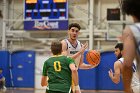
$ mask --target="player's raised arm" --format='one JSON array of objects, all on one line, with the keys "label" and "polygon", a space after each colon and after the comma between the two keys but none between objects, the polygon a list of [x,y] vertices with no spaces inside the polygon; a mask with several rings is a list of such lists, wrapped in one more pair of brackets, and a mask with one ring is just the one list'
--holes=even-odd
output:
[{"label": "player's raised arm", "polygon": [[114,83],[118,84],[120,81],[120,75],[121,71],[120,73],[121,67],[121,63],[118,61],[116,61],[114,65],[114,74],[111,68],[108,72],[109,74],[109,76]]},{"label": "player's raised arm", "polygon": [[[87,41],[86,43],[82,45],[81,49],[76,53],[70,56],[70,57],[74,59],[83,54],[87,48],[88,46]],[[67,52],[68,47],[66,41],[64,40],[61,41],[62,45],[62,54],[67,56],[68,55]]]},{"label": "player's raised arm", "polygon": [[67,42],[66,44],[65,40],[63,40],[61,41],[62,45],[62,54],[66,56],[67,56],[68,52],[67,54]]}]

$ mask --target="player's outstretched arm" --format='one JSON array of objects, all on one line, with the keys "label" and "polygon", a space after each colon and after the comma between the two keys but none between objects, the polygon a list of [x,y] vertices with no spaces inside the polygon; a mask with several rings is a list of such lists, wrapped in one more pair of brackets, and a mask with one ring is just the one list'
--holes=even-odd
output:
[{"label": "player's outstretched arm", "polygon": [[117,84],[120,82],[120,77],[121,63],[117,61],[114,63],[114,74],[111,68],[108,72],[109,76],[114,83]]},{"label": "player's outstretched arm", "polygon": [[81,93],[79,85],[79,81],[77,69],[75,65],[76,64],[70,64],[70,68],[72,72],[72,76],[75,86],[76,91],[74,92],[78,93]]},{"label": "player's outstretched arm", "polygon": [[124,48],[124,54],[123,55],[124,59],[124,63],[122,73],[123,79],[122,77],[124,88],[125,93],[132,93],[131,85],[132,75],[133,75],[132,72],[132,68],[133,60],[135,56],[136,52],[135,54],[135,47],[134,38],[132,33],[129,27],[126,27],[123,32],[123,36]]},{"label": "player's outstretched arm", "polygon": [[82,55],[80,60],[79,67],[81,69],[91,69],[96,67],[96,65],[85,64],[83,61],[84,55]]},{"label": "player's outstretched arm", "polygon": [[62,45],[62,54],[66,56],[67,56],[67,44],[65,40],[63,40],[61,41]]},{"label": "player's outstretched arm", "polygon": [[[76,59],[78,56],[83,55],[83,54],[85,50],[88,46],[88,45],[87,41],[84,45],[82,45],[81,49],[79,49],[81,50],[71,56],[70,57],[74,59]],[[61,41],[62,45],[62,54],[66,56],[67,56],[67,45],[65,41],[66,40],[63,40]]]},{"label": "player's outstretched arm", "polygon": [[73,55],[71,57],[75,59],[76,58],[81,55],[83,55],[88,46],[88,45],[87,41],[85,44],[83,44],[80,50],[81,51],[79,51]]}]

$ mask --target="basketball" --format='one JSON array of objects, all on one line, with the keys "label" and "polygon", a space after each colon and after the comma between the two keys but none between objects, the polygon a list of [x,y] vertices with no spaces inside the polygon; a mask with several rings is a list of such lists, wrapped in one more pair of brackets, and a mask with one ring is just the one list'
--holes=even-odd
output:
[{"label": "basketball", "polygon": [[86,55],[86,59],[89,64],[96,66],[100,63],[100,52],[96,50],[89,50]]}]

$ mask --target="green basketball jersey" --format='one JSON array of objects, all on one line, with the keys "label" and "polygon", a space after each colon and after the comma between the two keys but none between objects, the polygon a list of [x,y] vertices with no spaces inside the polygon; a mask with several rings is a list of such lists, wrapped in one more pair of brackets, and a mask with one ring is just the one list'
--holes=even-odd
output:
[{"label": "green basketball jersey", "polygon": [[56,91],[68,92],[70,89],[72,81],[71,72],[70,67],[69,69],[69,65],[73,63],[75,64],[73,59],[72,58],[60,55],[61,56],[55,56],[51,57],[47,60],[45,62],[43,68],[43,74],[44,76],[48,76],[49,78],[48,82],[48,86],[49,90]]}]

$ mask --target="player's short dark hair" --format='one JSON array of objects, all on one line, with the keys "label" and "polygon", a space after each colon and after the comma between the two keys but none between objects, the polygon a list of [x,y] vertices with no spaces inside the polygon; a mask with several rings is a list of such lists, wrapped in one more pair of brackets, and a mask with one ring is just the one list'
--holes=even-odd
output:
[{"label": "player's short dark hair", "polygon": [[117,43],[115,47],[115,48],[119,48],[120,51],[124,50],[123,49],[123,43]]},{"label": "player's short dark hair", "polygon": [[140,0],[122,0],[122,4],[121,2],[122,6],[121,4],[122,10],[122,11],[124,14],[131,15],[135,16],[140,22]]},{"label": "player's short dark hair", "polygon": [[72,23],[69,25],[69,29],[68,27],[69,31],[72,27],[75,27],[79,29],[80,31],[81,28],[79,24],[77,23]]},{"label": "player's short dark hair", "polygon": [[54,55],[56,55],[61,54],[62,50],[62,43],[59,41],[52,41],[51,46],[51,50]]}]

